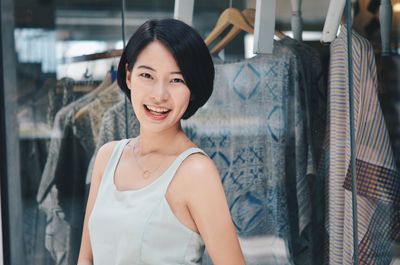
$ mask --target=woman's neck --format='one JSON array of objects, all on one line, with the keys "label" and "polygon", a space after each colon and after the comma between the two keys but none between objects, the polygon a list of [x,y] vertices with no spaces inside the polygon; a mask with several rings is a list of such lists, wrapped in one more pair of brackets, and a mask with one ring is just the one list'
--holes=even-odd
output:
[{"label": "woman's neck", "polygon": [[155,132],[147,131],[140,127],[140,133],[137,144],[139,148],[141,155],[146,155],[150,153],[155,152],[166,154],[173,152],[177,143],[182,141],[178,140],[185,136],[180,125],[161,132]]}]

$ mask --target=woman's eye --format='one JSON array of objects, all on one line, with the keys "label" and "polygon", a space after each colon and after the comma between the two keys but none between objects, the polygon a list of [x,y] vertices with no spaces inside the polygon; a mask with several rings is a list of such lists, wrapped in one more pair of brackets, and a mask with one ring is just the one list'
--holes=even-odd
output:
[{"label": "woman's eye", "polygon": [[146,73],[141,73],[140,76],[146,78],[147,79],[151,79],[152,77],[150,74]]},{"label": "woman's eye", "polygon": [[184,80],[179,78],[175,78],[170,81],[173,83],[181,83],[185,84]]}]

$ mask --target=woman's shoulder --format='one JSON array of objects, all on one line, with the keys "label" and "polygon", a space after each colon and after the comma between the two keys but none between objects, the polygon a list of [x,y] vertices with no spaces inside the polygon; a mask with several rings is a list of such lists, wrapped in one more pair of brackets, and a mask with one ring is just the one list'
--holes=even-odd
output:
[{"label": "woman's shoulder", "polygon": [[108,158],[110,157],[112,153],[119,141],[111,141],[106,143],[100,147],[97,153],[97,157],[100,159],[101,158]]},{"label": "woman's shoulder", "polygon": [[175,176],[178,180],[178,189],[181,193],[184,200],[191,210],[202,208],[205,205],[212,202],[215,196],[219,196],[224,193],[220,176],[217,168],[212,159],[200,152],[196,152],[187,157],[184,160],[177,171]]},{"label": "woman's shoulder", "polygon": [[105,169],[109,161],[114,150],[119,142],[124,140],[121,140],[117,141],[112,141],[108,142],[101,146],[97,152],[94,167],[94,171],[95,171],[101,176]]},{"label": "woman's shoulder", "polygon": [[190,170],[202,171],[206,170],[206,171],[210,169],[215,168],[214,162],[209,157],[204,150],[203,150],[193,142],[186,136],[184,140],[181,142],[186,142],[178,149],[180,149],[179,153],[181,154],[186,152],[189,151],[189,156],[185,157],[181,165],[180,166],[181,169]]},{"label": "woman's shoulder", "polygon": [[199,181],[203,182],[214,181],[217,179],[219,180],[219,174],[214,162],[204,151],[196,146],[191,147],[198,149],[197,152],[193,153],[184,159],[181,165],[179,170],[179,174],[181,174],[192,183],[195,183]]},{"label": "woman's shoulder", "polygon": [[182,163],[182,166],[187,167],[191,169],[201,169],[215,166],[213,161],[205,152],[205,151],[200,148],[196,146],[191,146],[193,147],[187,148],[193,150],[191,154],[186,158],[184,160]]}]

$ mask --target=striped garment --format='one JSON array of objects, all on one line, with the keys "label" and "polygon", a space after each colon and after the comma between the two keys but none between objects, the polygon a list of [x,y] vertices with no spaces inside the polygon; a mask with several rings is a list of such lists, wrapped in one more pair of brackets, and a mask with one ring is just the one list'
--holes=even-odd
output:
[{"label": "striped garment", "polygon": [[[395,226],[398,213],[394,211],[394,206],[398,205],[400,196],[400,189],[399,176],[397,172],[388,134],[379,103],[377,91],[378,86],[374,54],[371,44],[357,33],[353,31],[353,57],[354,117],[356,144],[356,164],[358,212],[359,264],[389,264],[391,260],[390,254],[390,241],[398,231]],[[329,136],[329,175],[326,179],[327,189],[327,210],[326,223],[329,234],[328,264],[352,264],[353,256],[351,178],[349,172],[350,150],[349,105],[347,55],[347,29],[342,27],[340,34],[331,45],[331,58],[329,76]]]}]

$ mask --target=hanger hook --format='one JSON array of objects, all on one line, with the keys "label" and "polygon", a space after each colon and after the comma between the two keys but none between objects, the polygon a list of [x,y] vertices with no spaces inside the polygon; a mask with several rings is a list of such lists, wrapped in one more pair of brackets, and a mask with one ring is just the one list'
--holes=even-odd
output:
[{"label": "hanger hook", "polygon": [[89,64],[88,66],[89,62],[86,66],[85,72],[83,76],[85,79],[88,79],[92,77],[92,76],[89,72]]},{"label": "hanger hook", "polygon": [[113,67],[116,61],[116,57],[115,56],[112,60],[112,64],[111,62],[112,65]]},{"label": "hanger hook", "polygon": [[230,0],[229,7],[230,8],[232,8],[232,4],[233,0]]}]

